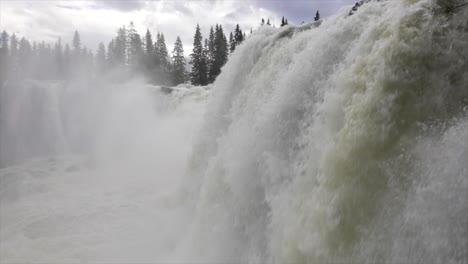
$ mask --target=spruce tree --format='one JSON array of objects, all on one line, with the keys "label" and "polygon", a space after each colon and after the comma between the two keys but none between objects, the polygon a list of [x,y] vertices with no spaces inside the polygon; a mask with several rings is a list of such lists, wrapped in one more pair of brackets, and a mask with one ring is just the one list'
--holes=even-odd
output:
[{"label": "spruce tree", "polygon": [[229,45],[230,53],[233,53],[235,51],[236,45],[232,32],[231,31],[229,38]]},{"label": "spruce tree", "polygon": [[282,27],[286,25],[285,23],[285,19],[283,15],[281,22],[281,25],[280,26]]},{"label": "spruce tree", "polygon": [[172,53],[173,73],[173,79],[174,85],[177,85],[185,82],[186,71],[185,70],[185,65],[186,63],[184,55],[183,45],[181,41],[179,36],[178,36],[174,45],[174,49]]},{"label": "spruce tree", "polygon": [[267,21],[267,25],[269,25],[270,27],[271,23],[269,19]]},{"label": "spruce tree", "polygon": [[130,22],[127,32],[127,38],[128,44],[127,48],[128,64],[135,70],[137,70],[141,68],[143,57],[143,51],[141,38],[140,36],[135,29],[133,22]]},{"label": "spruce tree", "polygon": [[314,20],[315,21],[321,20],[320,19],[320,15],[319,10],[317,10]]},{"label": "spruce tree", "polygon": [[104,72],[106,68],[106,52],[104,44],[102,42],[100,43],[99,44],[98,49],[96,55],[96,63],[97,71],[100,73]]},{"label": "spruce tree", "polygon": [[1,35],[0,48],[0,85],[2,85],[4,80],[6,79],[8,70],[9,53],[9,49],[8,45],[9,41],[9,34],[5,31],[3,31]]},{"label": "spruce tree", "polygon": [[23,37],[20,41],[19,43],[18,54],[18,63],[20,70],[21,73],[24,78],[30,78],[31,70],[32,55],[31,46],[28,40]]},{"label": "spruce tree", "polygon": [[64,73],[63,68],[64,70],[63,51],[60,37],[54,47],[54,56],[55,72],[57,79],[62,78],[64,77]]},{"label": "spruce tree", "polygon": [[126,64],[127,56],[127,31],[124,25],[123,27],[118,29],[117,34],[117,36],[114,41],[113,57],[115,64],[119,66],[123,66]]},{"label": "spruce tree", "polygon": [[79,31],[75,31],[74,36],[72,42],[73,52],[75,56],[79,56],[81,49],[81,41],[80,36],[78,32]]},{"label": "spruce tree", "polygon": [[215,42],[215,32],[213,28],[211,26],[210,30],[208,42],[208,49],[207,60],[208,78],[208,82],[211,83],[215,81],[216,76],[214,73],[215,71],[213,70],[215,66],[214,64],[215,60],[216,49]]},{"label": "spruce tree", "polygon": [[155,65],[154,48],[152,36],[149,30],[148,28],[145,37],[145,44],[145,67],[147,72],[150,72],[154,70]]},{"label": "spruce tree", "polygon": [[238,23],[235,29],[234,39],[235,41],[235,46],[236,46],[240,45],[243,41],[244,40],[244,36],[241,29],[240,28],[240,27]]},{"label": "spruce tree", "polygon": [[69,79],[71,72],[70,74],[71,58],[71,53],[70,48],[68,44],[65,45],[65,46],[63,58],[64,69],[63,70],[64,77],[65,79]]},{"label": "spruce tree", "polygon": [[109,42],[108,46],[106,59],[106,63],[107,69],[110,69],[115,66],[115,59],[114,55],[115,47],[115,40],[113,39]]},{"label": "spruce tree", "polygon": [[194,34],[193,51],[191,55],[190,54],[191,59],[190,63],[192,66],[192,71],[190,77],[191,77],[191,81],[193,85],[206,85],[207,83],[206,61],[204,57],[203,47],[202,42],[203,37],[202,36],[199,25],[197,24],[195,35]]}]

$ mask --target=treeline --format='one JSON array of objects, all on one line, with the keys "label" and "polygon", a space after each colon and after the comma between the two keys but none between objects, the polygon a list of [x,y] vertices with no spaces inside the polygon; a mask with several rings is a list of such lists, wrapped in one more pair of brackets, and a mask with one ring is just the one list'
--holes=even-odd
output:
[{"label": "treeline", "polygon": [[191,67],[187,67],[182,41],[178,36],[170,54],[166,44],[164,33],[158,32],[154,38],[149,29],[142,38],[131,21],[128,27],[124,26],[118,29],[115,37],[106,45],[100,43],[95,53],[82,44],[79,32],[75,31],[71,44],[65,44],[59,39],[53,44],[42,42],[31,42],[25,38],[18,39],[15,34],[10,35],[4,30],[0,36],[0,84],[7,79],[69,80],[78,78],[89,79],[95,78],[108,73],[119,72],[126,76],[134,74],[142,74],[147,77],[150,82],[162,85],[176,85],[189,81],[194,85],[205,85],[213,82],[220,73],[230,54],[243,42],[246,36],[237,24],[235,31],[230,33],[228,40],[221,25],[211,27],[208,38],[203,39],[199,26],[197,25],[194,38],[194,47],[188,61]]}]

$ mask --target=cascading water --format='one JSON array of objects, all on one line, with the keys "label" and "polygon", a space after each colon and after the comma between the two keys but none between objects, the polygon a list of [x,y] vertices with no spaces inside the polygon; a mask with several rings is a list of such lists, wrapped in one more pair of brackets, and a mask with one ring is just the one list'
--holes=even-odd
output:
[{"label": "cascading water", "polygon": [[[55,173],[47,161],[2,170],[2,204],[0,246],[2,261],[31,261],[44,260],[148,262],[332,263],[426,263],[431,262],[462,263],[468,260],[468,97],[468,9],[446,10],[447,1],[418,0],[369,1],[350,17],[346,8],[322,23],[276,29],[265,27],[259,29],[233,54],[214,85],[205,109],[206,90],[181,89],[153,103],[153,95],[112,90],[111,102],[89,110],[83,120],[94,120],[86,128],[104,123],[89,147],[93,155],[92,161],[53,160]],[[106,100],[108,93],[92,101],[95,106]],[[66,193],[76,187],[83,188],[81,192]],[[97,119],[88,117],[106,111]],[[195,143],[186,138],[196,134]],[[164,111],[153,108],[162,104]],[[88,129],[93,136],[97,130]]]}]

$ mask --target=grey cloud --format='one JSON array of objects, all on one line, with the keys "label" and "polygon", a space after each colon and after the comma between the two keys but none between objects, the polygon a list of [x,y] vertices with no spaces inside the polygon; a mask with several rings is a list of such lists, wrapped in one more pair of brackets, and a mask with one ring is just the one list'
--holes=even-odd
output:
[{"label": "grey cloud", "polygon": [[145,1],[139,0],[95,0],[96,4],[97,4],[97,8],[108,8],[126,12],[131,11],[138,10],[142,9],[145,5]]}]

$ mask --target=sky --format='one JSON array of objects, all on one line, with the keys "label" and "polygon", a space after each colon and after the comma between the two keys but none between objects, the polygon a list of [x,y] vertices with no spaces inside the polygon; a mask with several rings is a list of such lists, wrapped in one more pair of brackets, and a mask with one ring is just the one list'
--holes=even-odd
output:
[{"label": "sky", "polygon": [[317,9],[324,18],[333,14],[341,7],[353,5],[357,0],[297,0],[293,1],[283,0],[158,0],[151,1],[133,0],[120,0],[116,1],[100,0],[63,1],[33,0],[28,1],[16,0],[0,0],[0,29],[34,41],[44,41],[53,43],[60,37],[64,43],[70,43],[75,30],[79,31],[83,45],[95,50],[100,42],[107,44],[116,34],[118,28],[133,21],[138,32],[143,36],[148,28],[154,36],[158,32],[164,33],[167,46],[171,51],[177,36],[180,36],[185,48],[186,55],[190,53],[196,24],[200,25],[203,36],[207,37],[210,27],[218,23],[223,25],[226,35],[233,30],[236,24],[240,24],[241,29],[247,32],[258,27],[262,18],[269,19],[278,27],[281,22],[281,17],[285,16],[291,24],[299,24],[303,21],[312,21]]}]

